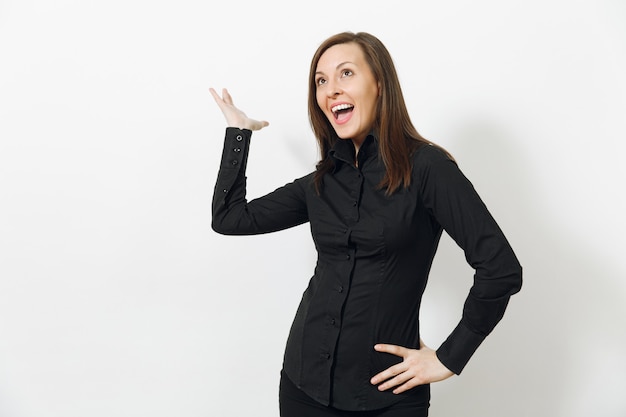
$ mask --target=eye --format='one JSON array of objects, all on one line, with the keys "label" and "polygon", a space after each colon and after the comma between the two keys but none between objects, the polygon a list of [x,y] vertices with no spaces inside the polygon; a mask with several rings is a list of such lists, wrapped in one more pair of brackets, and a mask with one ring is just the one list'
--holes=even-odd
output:
[{"label": "eye", "polygon": [[343,78],[344,77],[347,77],[352,75],[353,74],[351,70],[347,69],[344,69],[341,74]]},{"label": "eye", "polygon": [[321,77],[316,80],[316,85],[319,86],[324,85],[326,82],[327,81],[323,78]]}]

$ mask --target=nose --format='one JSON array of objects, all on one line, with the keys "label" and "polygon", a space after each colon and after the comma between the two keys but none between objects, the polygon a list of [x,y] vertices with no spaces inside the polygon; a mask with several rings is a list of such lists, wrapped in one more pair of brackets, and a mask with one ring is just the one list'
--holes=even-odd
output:
[{"label": "nose", "polygon": [[330,80],[327,84],[327,89],[326,89],[328,97],[334,97],[338,96],[341,92],[339,87],[336,81]]}]

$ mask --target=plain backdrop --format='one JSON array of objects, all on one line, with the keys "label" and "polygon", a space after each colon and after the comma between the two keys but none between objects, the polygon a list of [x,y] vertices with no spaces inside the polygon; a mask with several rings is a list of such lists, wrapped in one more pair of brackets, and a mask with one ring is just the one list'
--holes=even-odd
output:
[{"label": "plain backdrop", "polygon": [[[313,170],[318,155],[306,114],[307,70],[313,53],[323,39],[343,30],[371,32],[382,40],[393,55],[413,122],[424,136],[450,149],[501,225],[524,267],[524,289],[512,299],[504,319],[471,360],[463,374],[433,386],[432,417],[500,417],[623,417],[626,413],[626,272],[625,249],[626,31],[626,3],[620,0],[537,0],[298,2],[293,1],[1,0],[0,5],[0,417],[133,417],[278,416],[277,386],[285,341],[298,302],[312,272],[316,256],[307,225],[271,235],[226,238],[211,231],[210,201],[220,159],[225,122],[207,89],[228,87],[238,105],[252,117],[270,120],[270,127],[254,134],[249,163],[249,198],[257,197]],[[422,311],[423,339],[436,349],[457,323],[473,275],[459,248],[445,235],[433,268]]]}]

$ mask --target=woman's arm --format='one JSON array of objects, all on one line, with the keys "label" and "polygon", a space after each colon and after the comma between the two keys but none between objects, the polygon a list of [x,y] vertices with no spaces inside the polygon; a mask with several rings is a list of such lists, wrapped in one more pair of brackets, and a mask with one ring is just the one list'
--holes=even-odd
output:
[{"label": "woman's arm", "polygon": [[424,204],[435,219],[464,252],[467,262],[475,271],[473,284],[465,301],[461,318],[457,326],[437,350],[437,356],[444,365],[456,374],[460,373],[478,347],[502,318],[507,307],[510,297],[521,289],[522,281],[522,268],[503,232],[498,225],[468,179],[462,173],[455,162],[451,160],[436,148],[428,146],[420,150],[415,163],[420,188]]},{"label": "woman's arm", "polygon": [[439,381],[460,373],[480,344],[502,318],[510,297],[521,289],[522,271],[519,263],[504,235],[473,187],[454,162],[434,147],[426,146],[418,152],[415,162],[414,176],[425,206],[435,219],[465,252],[466,260],[475,270],[474,281],[464,305],[463,312],[460,322],[447,339],[436,351],[429,348],[420,340],[420,349],[410,349],[395,345],[379,344],[374,347],[377,351],[389,353],[401,357],[403,361],[374,376],[370,381],[382,391],[392,389],[397,394],[419,385]]},{"label": "woman's arm", "polygon": [[301,224],[309,220],[306,205],[306,188],[308,182],[307,176],[284,186],[267,195],[248,202],[246,198],[246,167],[252,131],[268,126],[268,122],[251,119],[233,105],[233,101],[227,90],[223,89],[223,99],[211,88],[211,93],[224,115],[229,126],[226,130],[226,134],[218,176],[214,190],[212,206],[212,227],[217,233],[235,235],[268,233]]},{"label": "woman's arm", "polygon": [[245,172],[252,131],[229,127],[226,131],[223,154],[213,196],[212,207],[212,227],[217,233],[232,235],[243,235],[267,233],[292,227],[308,221],[308,214],[306,202],[306,187],[310,186],[311,180],[309,176],[298,179],[264,196],[250,201],[246,201],[246,177]]}]

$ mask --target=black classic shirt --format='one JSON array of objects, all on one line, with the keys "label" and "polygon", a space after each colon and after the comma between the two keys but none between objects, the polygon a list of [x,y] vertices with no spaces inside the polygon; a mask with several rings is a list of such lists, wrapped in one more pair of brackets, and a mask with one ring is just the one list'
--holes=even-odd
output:
[{"label": "black classic shirt", "polygon": [[221,234],[243,235],[273,232],[309,222],[318,257],[314,273],[300,303],[288,339],[284,359],[284,371],[294,384],[320,403],[347,410],[365,410],[385,407],[408,395],[429,396],[429,386],[421,386],[400,395],[380,391],[369,382],[373,375],[403,360],[395,356],[375,351],[373,346],[378,343],[394,344],[410,348],[419,348],[419,308],[431,265],[443,230],[447,232],[464,251],[467,261],[475,270],[474,281],[466,300],[460,322],[436,352],[440,361],[453,372],[459,374],[479,345],[501,319],[510,297],[521,288],[521,266],[502,232],[470,183],[452,160],[434,146],[424,145],[414,153],[411,185],[388,196],[377,187],[384,175],[384,166],[378,155],[378,141],[373,135],[368,136],[358,152],[358,165],[354,162],[355,148],[350,140],[339,140],[330,153],[336,168],[324,177],[321,195],[315,192],[312,173],[261,197],[247,202],[245,170],[252,131],[227,127],[222,159],[213,198],[212,228]]}]

